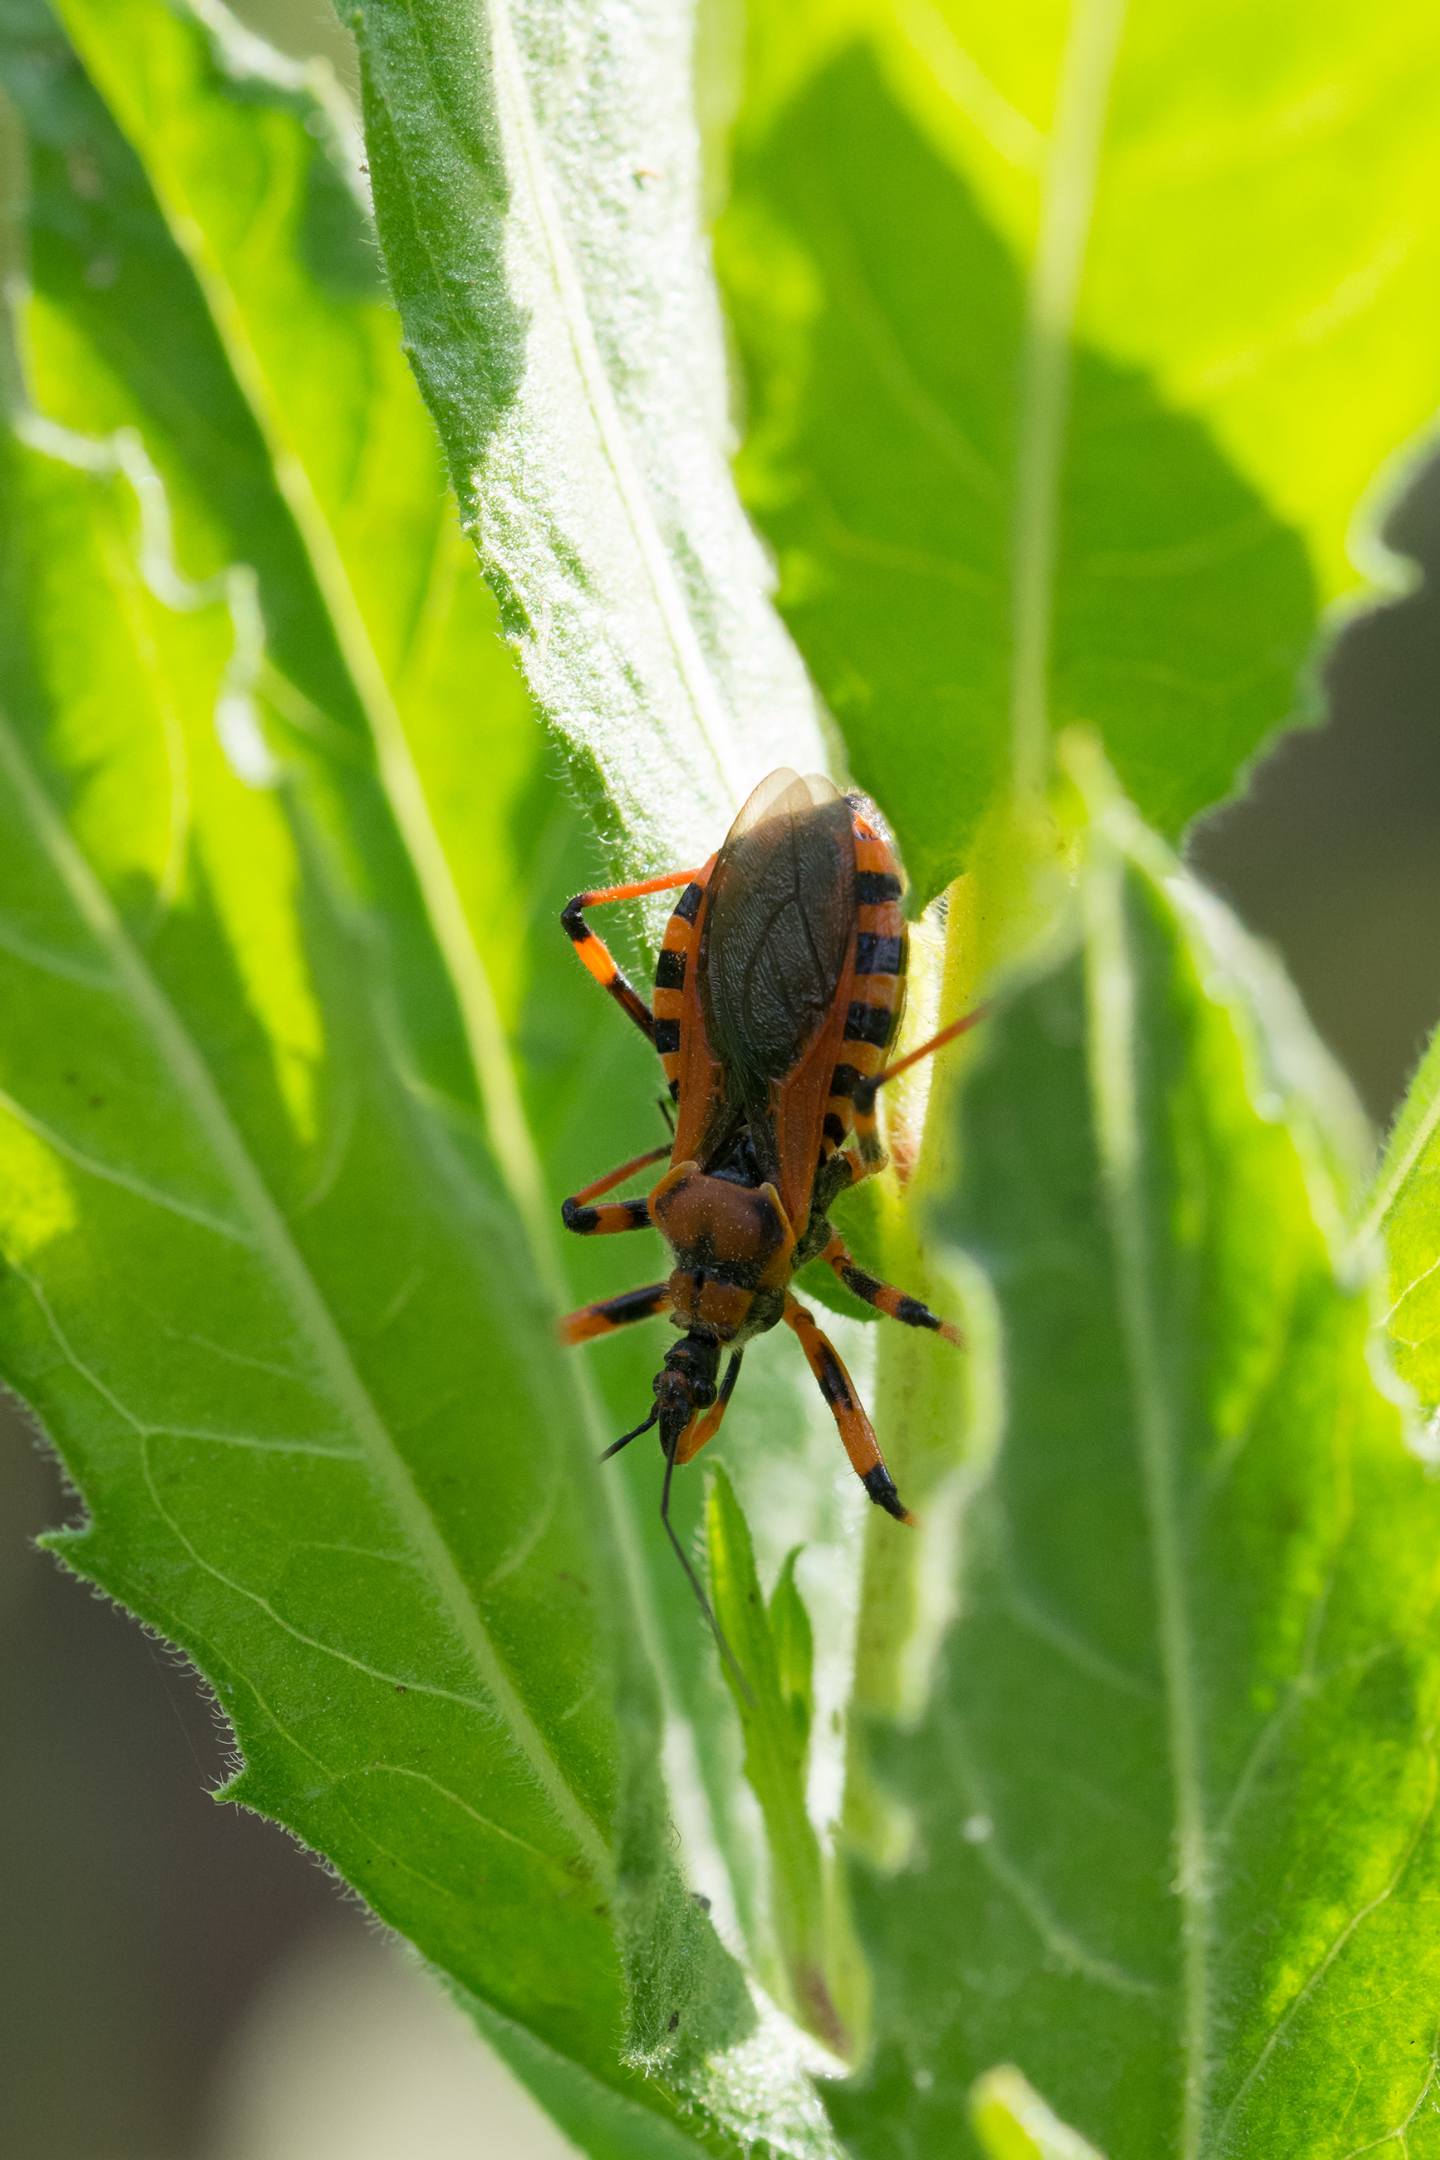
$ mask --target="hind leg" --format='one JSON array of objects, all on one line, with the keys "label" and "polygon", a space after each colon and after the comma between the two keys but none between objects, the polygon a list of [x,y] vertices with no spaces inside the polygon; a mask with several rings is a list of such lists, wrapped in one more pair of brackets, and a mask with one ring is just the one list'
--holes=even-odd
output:
[{"label": "hind leg", "polygon": [[963,1348],[964,1338],[958,1327],[935,1314],[923,1302],[876,1278],[856,1266],[842,1238],[834,1232],[819,1255],[834,1271],[839,1279],[852,1293],[881,1312],[909,1326],[935,1331],[949,1341]]},{"label": "hind leg", "polygon": [[808,1310],[791,1294],[786,1297],[784,1319],[798,1338],[819,1388],[831,1410],[850,1463],[872,1500],[901,1522],[914,1521],[900,1498],[882,1455],[870,1421],[843,1362]]}]

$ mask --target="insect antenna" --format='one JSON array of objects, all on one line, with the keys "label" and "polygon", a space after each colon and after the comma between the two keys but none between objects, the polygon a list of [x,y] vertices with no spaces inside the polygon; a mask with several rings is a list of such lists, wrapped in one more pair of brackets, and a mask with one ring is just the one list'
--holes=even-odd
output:
[{"label": "insect antenna", "polygon": [[754,1696],[740,1665],[720,1626],[701,1581],[672,1523],[669,1512],[672,1481],[675,1467],[675,1452],[674,1448],[667,1451],[660,1510],[662,1525],[693,1591],[704,1618],[746,1704],[753,1706]]},{"label": "insect antenna", "polygon": [[659,1415],[658,1401],[645,1420],[605,1448],[597,1459],[602,1463],[608,1460],[624,1448],[634,1439],[652,1428],[657,1422]]}]

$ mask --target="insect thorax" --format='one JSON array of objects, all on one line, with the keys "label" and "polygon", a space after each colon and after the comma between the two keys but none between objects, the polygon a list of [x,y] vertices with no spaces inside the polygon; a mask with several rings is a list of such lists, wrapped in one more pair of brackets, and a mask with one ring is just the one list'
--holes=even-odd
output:
[{"label": "insect thorax", "polygon": [[674,1168],[651,1197],[652,1218],[674,1250],[677,1265],[668,1284],[673,1325],[699,1331],[725,1342],[740,1342],[773,1326],[780,1317],[795,1241],[772,1186],[740,1183],[730,1176],[703,1172],[693,1163]]}]

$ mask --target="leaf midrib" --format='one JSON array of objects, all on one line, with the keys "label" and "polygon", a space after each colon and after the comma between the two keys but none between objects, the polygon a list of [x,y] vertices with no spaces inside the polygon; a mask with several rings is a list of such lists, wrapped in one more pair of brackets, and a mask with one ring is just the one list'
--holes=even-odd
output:
[{"label": "leaf midrib", "polygon": [[[662,536],[656,530],[645,487],[631,457],[624,426],[601,358],[584,291],[547,178],[543,144],[530,99],[508,0],[490,0],[491,44],[497,93],[509,96],[517,144],[533,202],[536,226],[542,237],[556,297],[604,460],[610,471],[691,706],[692,715],[730,800],[739,803],[742,776],[732,770],[725,751],[731,730],[724,706],[670,565]],[[415,21],[413,0],[406,0],[407,11]]]},{"label": "leaf midrib", "polygon": [[1048,679],[1054,615],[1061,487],[1077,310],[1112,81],[1128,0],[1074,0],[1060,71],[1054,129],[1045,156],[1037,240],[1026,288],[1021,350],[1014,516],[1012,523],[1012,606],[1011,737],[1015,787],[1021,798],[1039,798],[1048,780],[1051,722]]},{"label": "leaf midrib", "polygon": [[[98,82],[96,90],[148,176],[164,227],[194,277],[219,342],[269,455],[279,490],[313,570],[322,601],[336,628],[341,654],[375,743],[382,785],[415,872],[430,926],[453,984],[475,1085],[489,1131],[494,1167],[526,1233],[529,1260],[555,1307],[566,1303],[565,1283],[545,1200],[540,1163],[494,994],[430,811],[399,714],[371,640],[342,555],[299,454],[288,446],[279,416],[272,413],[268,379],[244,324],[243,313],[186,197],[181,219],[147,156],[147,142],[134,136]],[[686,1729],[673,1662],[654,1610],[639,1546],[634,1508],[622,1481],[604,1480],[603,1494],[644,1652],[656,1673],[676,1748],[685,1745]],[[593,1453],[607,1440],[594,1383],[582,1367],[571,1382]],[[712,1844],[723,1854],[726,1844],[677,1792],[671,1803],[686,1819],[686,1836],[700,1850]]]},{"label": "leaf midrib", "polygon": [[273,401],[268,374],[246,329],[244,313],[208,240],[208,229],[172,167],[158,172],[144,137],[131,132],[124,115],[97,80],[96,88],[147,176],[163,223],[179,255],[190,267],[234,379],[264,443],[276,484],[295,526],[375,746],[383,785],[416,875],[426,913],[454,988],[476,1090],[496,1143],[495,1154],[514,1204],[533,1235],[543,1207],[539,1172],[491,989],[418,774],[396,703],[367,627],[339,542],[312,486],[303,457],[286,436],[282,412]]},{"label": "leaf midrib", "polygon": [[430,1571],[465,1648],[549,1805],[601,1883],[611,1880],[611,1860],[606,1840],[572,1788],[505,1670],[482,1616],[437,1523],[362,1380],[327,1303],[292,1239],[277,1205],[237,1129],[204,1060],[163,989],[131,941],[91,867],[71,839],[31,768],[9,717],[0,712],[0,752],[47,856],[129,995],[211,1146],[255,1234],[257,1250],[269,1261],[307,1331],[339,1403],[358,1433],[412,1543]]},{"label": "leaf midrib", "polygon": [[1192,1627],[1187,1607],[1175,1478],[1179,1446],[1174,1410],[1164,1378],[1159,1320],[1152,1303],[1145,1199],[1141,1189],[1143,1141],[1136,1099],[1135,1042],[1137,979],[1123,915],[1124,858],[1096,839],[1108,858],[1090,866],[1082,880],[1086,920],[1088,1028],[1092,1111],[1135,1422],[1136,1448],[1148,1522],[1174,1802],[1175,1890],[1180,1902],[1182,2100],[1178,2160],[1199,2160],[1205,2120],[1210,2049],[1210,1854],[1201,1775],[1201,1737]]}]

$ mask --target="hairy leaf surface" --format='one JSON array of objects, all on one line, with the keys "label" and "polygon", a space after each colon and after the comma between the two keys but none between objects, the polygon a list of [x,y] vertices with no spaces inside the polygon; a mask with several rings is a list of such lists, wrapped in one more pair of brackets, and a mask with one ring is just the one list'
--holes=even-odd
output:
[{"label": "hairy leaf surface", "polygon": [[859,1874],[858,1923],[875,1968],[878,2046],[868,2071],[830,2098],[834,2119],[857,2156],[913,2150],[972,2152],[970,2082],[995,2061],[1011,2061],[1068,2123],[1115,2160],[1346,2160],[1430,2119],[1440,1965],[1431,1918],[1440,1874],[1436,1754],[1440,1502],[1370,1364],[1371,1289],[1336,1273],[1340,1206],[1311,1103],[1282,1091],[1293,1053],[1266,1039],[1220,938],[1164,855],[1118,810],[1107,812],[1083,870],[1080,951],[1012,995],[995,1019],[962,1104],[963,1169],[942,1224],[986,1270],[997,1303],[1007,1387],[1002,1440],[962,1506],[955,1614],[921,1720],[879,1745],[879,1770],[914,1818],[912,1858],[896,1877]]},{"label": "hairy leaf surface", "polygon": [[1413,1388],[1428,1413],[1440,1406],[1440,1038],[1435,1037],[1413,1081],[1391,1135],[1359,1227],[1359,1240],[1382,1237],[1388,1260],[1387,1329],[1397,1369]]},{"label": "hairy leaf surface", "polygon": [[346,12],[360,43],[367,138],[382,245],[418,375],[441,432],[462,511],[542,709],[595,776],[605,818],[647,864],[704,857],[749,787],[777,764],[824,765],[809,685],[767,598],[768,569],[740,511],[727,466],[727,379],[718,312],[700,230],[699,158],[690,87],[691,7],[666,0],[596,7],[585,0],[497,0],[458,9],[441,0],[416,0],[404,9],[365,0]]},{"label": "hairy leaf surface", "polygon": [[[163,471],[185,567],[209,575],[237,557],[253,564],[258,602],[235,687],[178,663],[157,682],[142,673],[164,642],[143,641],[135,696],[115,699],[116,758],[152,767],[179,744],[175,789],[108,790],[105,817],[123,824],[174,914],[188,910],[199,826],[185,791],[189,731],[242,804],[280,768],[290,840],[250,852],[245,916],[233,931],[264,1044],[290,989],[251,915],[296,949],[309,1056],[334,1100],[318,1118],[317,1206],[348,1179],[353,1270],[383,1285],[405,1262],[403,1358],[422,1371],[435,1329],[434,1398],[414,1386],[417,1425],[436,1419],[453,1451],[436,1513],[463,1517],[516,1600],[539,1600],[519,1635],[549,1670],[548,1627],[567,1623],[545,1585],[553,1490],[610,1435],[578,1360],[560,1368],[549,1326],[558,1281],[543,1199],[644,1142],[655,1078],[610,1009],[591,993],[548,915],[563,895],[574,821],[554,785],[444,491],[433,438],[376,284],[342,119],[323,86],[256,47],[213,8],[202,27],[161,7],[129,8],[124,42],[78,4],[68,23],[95,76],[87,83],[36,6],[6,0],[0,50],[32,131],[36,284],[23,338],[34,396],[71,422],[138,428]],[[507,1906],[477,1900],[470,1860],[421,1867],[437,1800],[420,1777],[370,1780],[378,1814],[341,1838],[328,1815],[300,1810],[243,1719],[248,1647],[201,1638],[184,1604],[157,1615],[127,1521],[115,1534],[109,1585],[193,1652],[233,1711],[249,1767],[236,1793],[310,1838],[456,1981],[485,2028],[573,2131],[636,2138],[717,2034],[740,2038],[755,2020],[669,1871],[651,1680],[672,1655],[701,1666],[695,1614],[668,1558],[642,1559],[626,1495],[649,1516],[655,1493],[637,1461],[630,1481],[608,1475],[596,1544],[578,1530],[573,1553],[613,1585],[616,1614],[572,1620],[603,1672],[555,1741],[566,1766],[592,1725],[625,1810],[607,1823],[615,1905],[581,1916],[610,1941],[612,2001],[571,2017],[545,1995],[547,1969],[589,1986],[583,1942],[516,1959]],[[767,2039],[760,2062],[707,2068],[697,2105],[710,2117],[765,2105],[770,2130],[809,2149],[822,2134],[785,2052]],[[479,1275],[449,1270],[368,1106],[376,1090],[403,1104],[432,1155],[456,1239],[476,1240]],[[58,575],[57,565],[10,560],[13,604],[32,632],[11,654],[15,725],[39,727],[45,677],[68,619],[38,602],[31,577]],[[357,1582],[332,1561],[333,1580],[312,1587],[314,1634],[344,1646],[377,1625],[397,1644],[409,1633],[385,1569]],[[164,499],[153,473],[129,458],[151,518],[142,567],[116,559],[126,593],[156,580],[184,623],[192,608],[164,561]],[[347,957],[310,982],[309,887],[329,897]],[[396,1902],[374,1856],[382,1841],[428,1881],[434,1901]],[[305,1571],[302,1519],[271,1510],[269,1566]],[[408,1240],[365,1214],[365,1179],[417,1216]],[[68,1426],[56,1430],[96,1511],[96,1548],[111,1534],[104,1477],[81,1473]],[[632,2087],[617,2054],[660,2036],[638,2099],[603,2097]],[[236,170],[270,211],[267,231],[243,225],[229,190]],[[627,1409],[655,1353],[638,1343],[614,1373]],[[353,1702],[334,1714],[378,1763],[387,1749]],[[16,1102],[29,1101],[31,1044],[18,1026],[11,1032]],[[199,1376],[188,1390],[197,1429],[226,1427],[224,1388],[204,1413]],[[706,1769],[724,1843],[725,1735]],[[163,1388],[164,1360],[136,1329],[132,1357]],[[232,1457],[217,1453],[207,1489],[222,1517]],[[225,1281],[194,1266],[194,1296],[226,1306]],[[494,1717],[475,1743],[508,1763],[513,1746]],[[595,1103],[577,1083],[577,1052],[610,1083]],[[71,562],[77,610],[88,602],[92,548]],[[363,1007],[364,1025],[330,1009],[333,978]],[[502,1017],[527,1050],[523,1105]],[[634,1699],[604,1676],[612,1648],[635,1683]],[[145,852],[166,819],[171,853],[161,871]],[[50,1422],[49,1398],[15,1362],[19,1383]],[[446,1386],[455,1337],[464,1345],[465,1385]],[[90,1369],[124,1403],[121,1379],[99,1358]],[[373,1352],[406,1385],[388,1341]],[[188,1026],[189,977],[172,994]],[[703,1847],[708,1890],[725,1891]],[[485,1991],[509,1967],[511,1992]],[[222,974],[201,954],[196,980]]]}]

